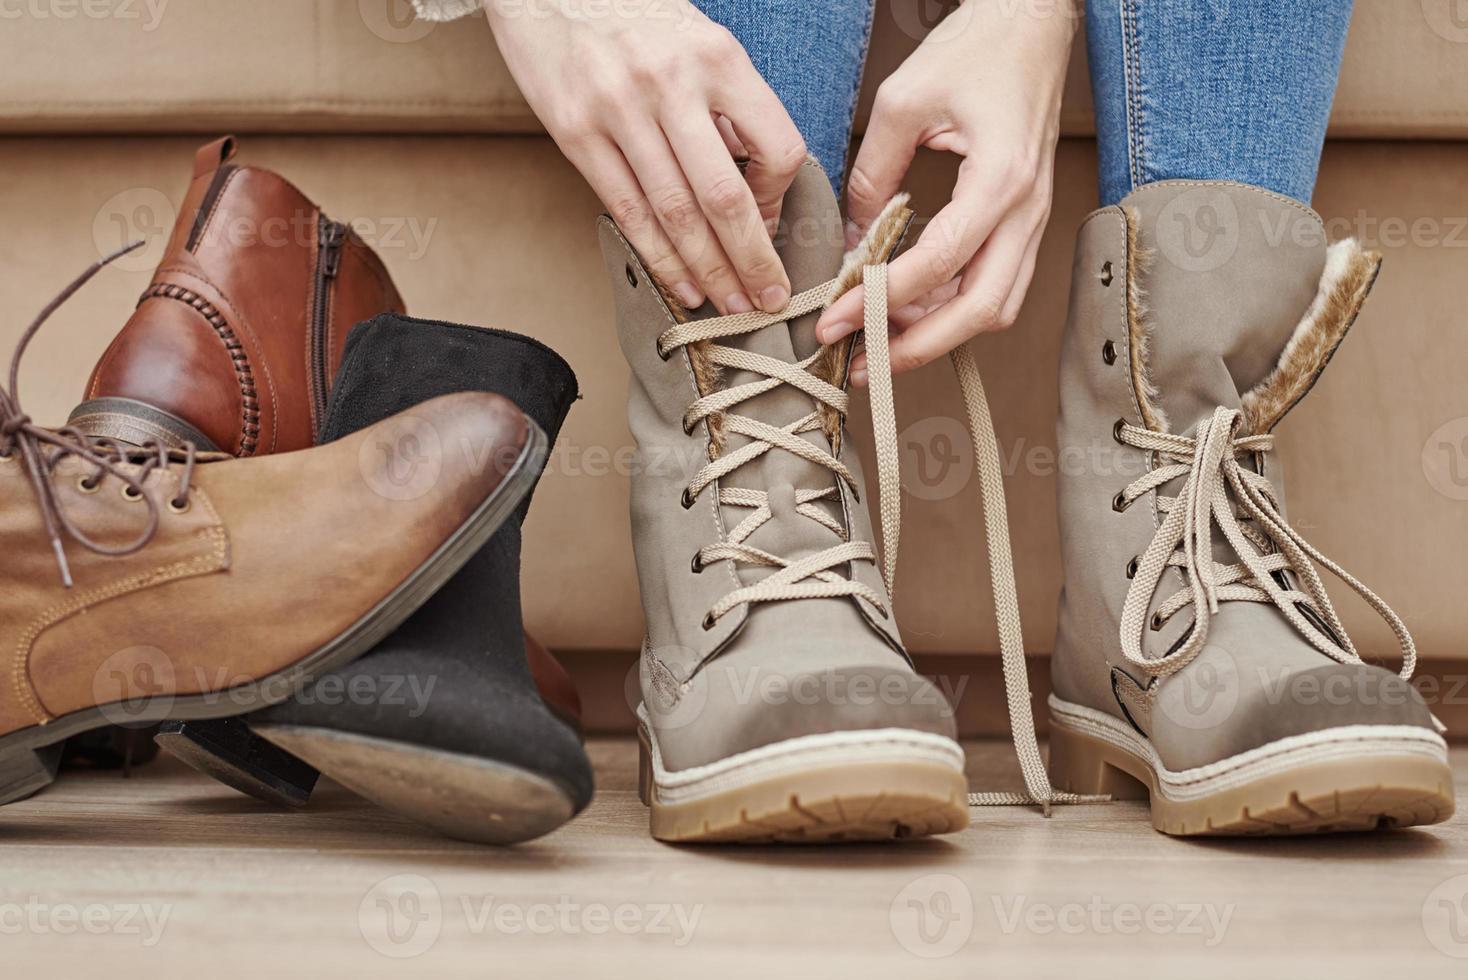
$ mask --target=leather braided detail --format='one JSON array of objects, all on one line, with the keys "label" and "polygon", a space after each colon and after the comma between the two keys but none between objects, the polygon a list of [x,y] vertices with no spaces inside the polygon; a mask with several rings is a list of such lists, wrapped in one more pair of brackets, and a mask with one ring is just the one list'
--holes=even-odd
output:
[{"label": "leather braided detail", "polygon": [[260,428],[260,415],[258,395],[252,367],[243,345],[220,310],[199,294],[182,286],[166,283],[154,283],[140,297],[139,304],[150,298],[164,298],[180,301],[190,306],[206,320],[222,341],[231,360],[241,394],[243,412],[239,456],[251,456],[257,447]]}]

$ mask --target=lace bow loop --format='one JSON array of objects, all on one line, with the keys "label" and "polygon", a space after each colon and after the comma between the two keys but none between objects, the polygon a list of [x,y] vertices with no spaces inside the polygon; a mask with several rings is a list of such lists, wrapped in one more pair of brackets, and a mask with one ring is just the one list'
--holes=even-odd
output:
[{"label": "lace bow loop", "polygon": [[[1316,565],[1327,569],[1360,596],[1389,624],[1398,640],[1403,657],[1402,676],[1409,679],[1415,666],[1415,643],[1397,614],[1371,590],[1307,542],[1282,516],[1271,481],[1244,463],[1273,450],[1272,435],[1239,435],[1244,415],[1238,410],[1220,406],[1198,425],[1190,438],[1123,424],[1115,432],[1122,442],[1156,455],[1158,465],[1123,491],[1119,498],[1125,505],[1180,478],[1183,482],[1175,498],[1157,494],[1158,511],[1165,514],[1148,548],[1139,559],[1122,609],[1120,637],[1124,660],[1150,674],[1164,677],[1185,668],[1205,647],[1213,617],[1225,600],[1272,603],[1306,641],[1326,656],[1345,664],[1361,660],[1329,597]],[[1161,658],[1145,655],[1146,636],[1189,605],[1195,618],[1181,644]],[[1183,571],[1186,587],[1162,602],[1150,617],[1148,613],[1168,567]],[[1237,562],[1221,564],[1214,556],[1214,528],[1218,529]]]}]

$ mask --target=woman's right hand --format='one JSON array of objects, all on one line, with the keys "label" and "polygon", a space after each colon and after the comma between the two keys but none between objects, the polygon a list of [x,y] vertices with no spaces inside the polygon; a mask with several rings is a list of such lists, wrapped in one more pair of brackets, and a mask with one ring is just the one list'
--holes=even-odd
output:
[{"label": "woman's right hand", "polygon": [[[690,309],[709,298],[722,313],[781,310],[790,298],[790,282],[772,243],[785,193],[806,156],[804,142],[782,104],[752,64],[738,40],[685,0],[639,5],[600,4],[594,13],[583,5],[487,0],[485,7],[498,45],[526,100],[571,163],[582,173],[652,272]],[[742,174],[735,156],[749,158]]]}]

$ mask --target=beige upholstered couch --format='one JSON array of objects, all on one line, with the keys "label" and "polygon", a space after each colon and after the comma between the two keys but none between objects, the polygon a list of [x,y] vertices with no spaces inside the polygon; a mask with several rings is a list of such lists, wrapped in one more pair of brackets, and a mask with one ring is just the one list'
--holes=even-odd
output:
[{"label": "beige upholstered couch", "polygon": [[[153,0],[104,0],[89,5],[44,0],[4,13],[0,67],[1,342],[6,350],[32,312],[101,249],[138,233],[154,241],[146,257],[106,273],[58,316],[36,343],[21,385],[26,404],[41,421],[60,421],[79,395],[88,370],[140,292],[186,182],[193,145],[226,130],[243,135],[242,160],[276,168],[377,245],[414,313],[530,332],[566,354],[584,387],[530,519],[525,577],[529,624],[558,650],[633,651],[641,629],[626,514],[624,379],[591,225],[599,206],[528,113],[479,19],[438,26],[412,23],[404,0]],[[1294,525],[1380,591],[1409,621],[1427,658],[1462,658],[1468,572],[1468,115],[1468,27],[1455,0],[1359,0],[1316,203],[1337,234],[1355,234],[1387,255],[1377,293],[1318,389],[1282,430]],[[1065,109],[1054,214],[1031,296],[1018,327],[978,343],[1004,446],[1028,645],[1048,648],[1059,581],[1052,473],[1057,339],[1063,321],[1073,230],[1095,201],[1095,157],[1084,68],[1077,60]],[[995,649],[974,483],[951,379],[940,366],[897,387],[911,468],[899,606],[909,645],[929,653],[983,653]],[[866,96],[922,31],[918,0],[880,0]],[[951,159],[920,157],[912,178],[918,206],[931,214],[953,177]],[[1356,605],[1342,601],[1362,648],[1386,656],[1392,638]],[[852,427],[864,437],[864,410],[856,411]]]}]

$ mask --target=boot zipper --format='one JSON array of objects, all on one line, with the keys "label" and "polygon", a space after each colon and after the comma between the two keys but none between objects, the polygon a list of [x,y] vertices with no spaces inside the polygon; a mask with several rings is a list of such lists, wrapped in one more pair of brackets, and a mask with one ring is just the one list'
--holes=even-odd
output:
[{"label": "boot zipper", "polygon": [[215,172],[198,209],[185,246],[186,251],[194,252],[200,241],[217,199],[230,175],[237,169],[234,164],[220,166]]},{"label": "boot zipper", "polygon": [[346,227],[321,215],[318,226],[318,252],[310,337],[312,374],[311,379],[314,410],[313,419],[314,435],[318,435],[326,414],[329,376],[328,330],[332,284],[338,273],[342,247],[345,240]]}]

